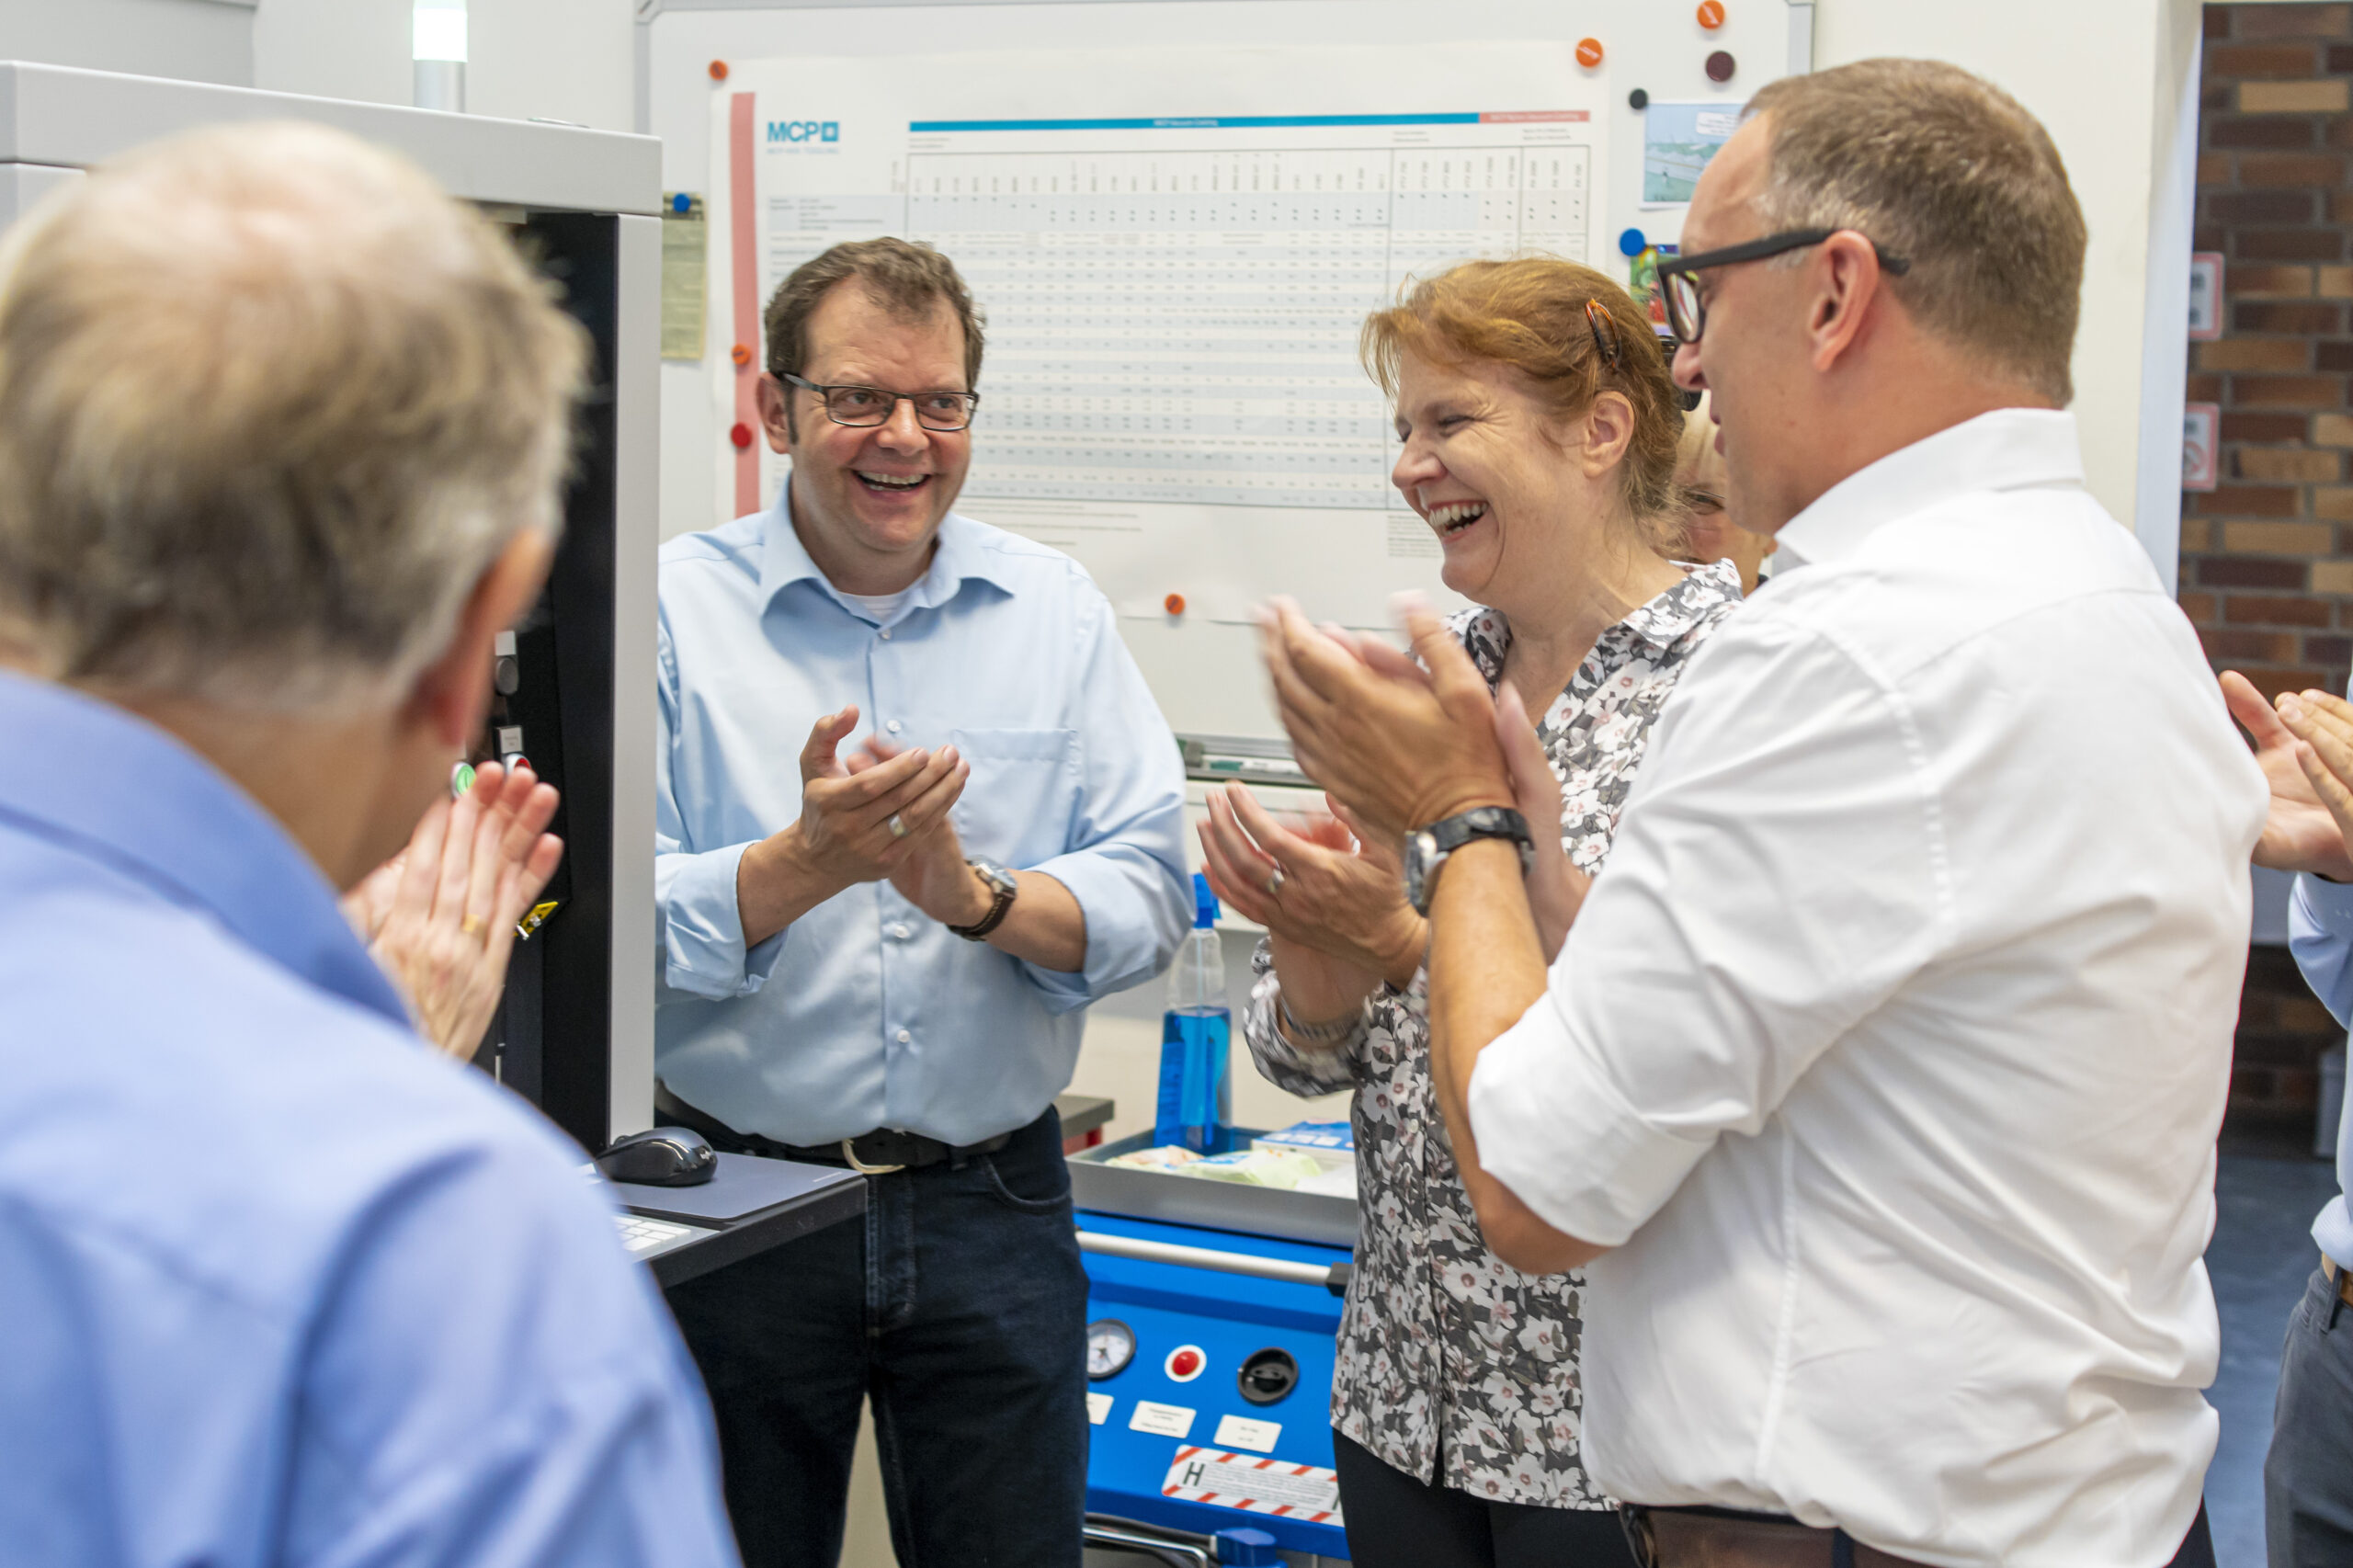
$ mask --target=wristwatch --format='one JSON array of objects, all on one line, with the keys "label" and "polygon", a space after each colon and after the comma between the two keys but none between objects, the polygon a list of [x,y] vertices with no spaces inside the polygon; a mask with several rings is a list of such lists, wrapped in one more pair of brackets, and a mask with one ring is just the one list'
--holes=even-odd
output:
[{"label": "wristwatch", "polygon": [[1408,833],[1404,838],[1403,867],[1406,897],[1416,913],[1427,916],[1432,885],[1437,870],[1453,851],[1478,838],[1510,839],[1518,847],[1524,876],[1533,864],[1533,841],[1524,816],[1515,809],[1490,806],[1475,808]]},{"label": "wristwatch", "polygon": [[1014,873],[986,858],[972,858],[966,862],[975,875],[991,889],[994,896],[990,910],[977,922],[969,926],[949,926],[948,929],[961,937],[973,941],[982,941],[1002,923],[1018,892],[1018,884]]}]

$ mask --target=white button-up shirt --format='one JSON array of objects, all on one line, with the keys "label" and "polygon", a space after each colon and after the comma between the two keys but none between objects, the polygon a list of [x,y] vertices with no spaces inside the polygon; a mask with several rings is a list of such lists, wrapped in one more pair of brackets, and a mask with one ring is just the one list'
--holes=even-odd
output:
[{"label": "white button-up shirt", "polygon": [[1700,651],[1660,718],[1616,844],[1537,1005],[1480,1057],[1468,1096],[1483,1163],[1552,1225],[1616,1250],[1590,1266],[1584,1362],[1588,1467],[1619,1497],[1779,1512],[1928,1564],[2133,1568],[2167,1562],[2193,1519],[2217,1425],[2200,1393],[2217,1365],[2218,1328],[2202,1260],[2249,915],[2248,857],[2266,813],[2265,782],[2231,725],[2197,641],[2133,540],[2084,490],[2072,415],[2007,409],[1951,427],[1849,476],[1781,531],[1783,570]]}]

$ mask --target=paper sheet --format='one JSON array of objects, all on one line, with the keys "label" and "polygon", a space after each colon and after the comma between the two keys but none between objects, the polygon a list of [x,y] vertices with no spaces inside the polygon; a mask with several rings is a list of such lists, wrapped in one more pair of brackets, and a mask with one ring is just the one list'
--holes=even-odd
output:
[{"label": "paper sheet", "polygon": [[[1127,615],[1160,617],[1172,593],[1196,616],[1237,621],[1271,591],[1299,595],[1311,614],[1364,627],[1387,624],[1389,595],[1410,586],[1438,595],[1437,543],[1387,483],[1395,445],[1383,399],[1357,359],[1358,327],[1408,278],[1472,256],[1543,251],[1586,261],[1599,254],[1607,162],[1601,86],[1576,67],[1568,44],[1026,53],[739,62],[713,112],[714,184],[711,298],[734,299],[733,255],[756,256],[760,302],[792,268],[838,241],[892,233],[936,244],[957,263],[989,319],[972,470],[959,509],[1072,552]],[[722,437],[739,408],[736,368],[712,357],[723,507],[733,511],[739,464],[758,463],[757,500],[772,501],[785,467],[756,441],[745,457]],[[753,191],[753,244],[735,242],[735,192]]]}]

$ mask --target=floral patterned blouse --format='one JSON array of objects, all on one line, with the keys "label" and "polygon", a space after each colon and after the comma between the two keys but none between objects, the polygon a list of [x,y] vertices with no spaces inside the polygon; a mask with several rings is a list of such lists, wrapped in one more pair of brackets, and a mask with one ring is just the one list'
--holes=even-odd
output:
[{"label": "floral patterned blouse", "polygon": [[[1352,1088],[1360,1220],[1354,1274],[1344,1308],[1332,1400],[1334,1426],[1397,1470],[1495,1501],[1577,1508],[1610,1506],[1580,1461],[1581,1273],[1526,1276],[1489,1253],[1453,1162],[1429,1075],[1426,971],[1403,993],[1386,985],[1366,1003],[1362,1028],[1352,1040],[1321,1051],[1301,1051],[1279,1035],[1274,1010],[1280,985],[1262,940],[1244,1031],[1262,1074],[1282,1088],[1305,1096]],[[1571,860],[1588,874],[1601,868],[1655,717],[1692,654],[1741,598],[1732,564],[1701,566],[1603,634],[1569,684],[1537,720],[1537,733],[1563,787],[1561,833]],[[1500,679],[1511,632],[1500,612],[1474,608],[1451,621],[1492,688]]]}]

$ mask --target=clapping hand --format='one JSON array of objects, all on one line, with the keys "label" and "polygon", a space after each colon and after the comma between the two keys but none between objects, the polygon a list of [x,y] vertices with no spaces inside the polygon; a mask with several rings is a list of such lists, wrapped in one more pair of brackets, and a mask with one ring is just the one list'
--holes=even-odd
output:
[{"label": "clapping hand", "polygon": [[[911,833],[888,876],[893,887],[921,912],[946,926],[972,926],[985,917],[994,902],[991,893],[969,866],[951,817],[944,806],[923,821],[910,819]],[[862,777],[903,761],[910,754],[877,736],[870,736],[861,748],[845,757],[845,767],[851,777]],[[941,753],[952,762],[950,803],[959,797],[970,767],[956,758],[954,748],[946,746]]]},{"label": "clapping hand", "polygon": [[969,767],[952,746],[902,752],[870,738],[863,750],[841,758],[836,750],[855,727],[859,710],[853,705],[816,722],[800,760],[803,782],[801,816],[792,830],[805,861],[837,887],[892,878],[916,856],[919,845],[935,826],[942,825],[969,777]]},{"label": "clapping hand", "polygon": [[425,813],[406,847],[351,890],[341,903],[347,917],[407,1001],[426,1039],[450,1056],[468,1061],[478,1049],[503,992],[517,925],[554,873],[563,853],[561,840],[545,831],[558,804],[558,792],[522,766],[508,771],[496,763],[484,763],[468,791],[457,800],[440,799]]},{"label": "clapping hand", "polygon": [[2229,711],[2255,740],[2256,758],[2270,786],[2271,801],[2266,825],[2252,858],[2256,865],[2287,871],[2315,873],[2337,881],[2353,881],[2353,854],[2348,854],[2347,840],[2353,834],[2353,796],[2347,786],[2353,780],[2353,710],[2342,700],[2315,691],[2280,697],[2277,712],[2244,676],[2234,671],[2222,674],[2221,684]]},{"label": "clapping hand", "polygon": [[1421,666],[1374,640],[1356,641],[1314,628],[1290,599],[1276,598],[1261,619],[1261,642],[1280,717],[1302,770],[1381,836],[1393,837],[1478,806],[1510,804],[1516,797],[1495,734],[1493,698],[1459,640],[1417,596],[1401,596],[1403,617]]},{"label": "clapping hand", "polygon": [[1206,875],[1224,905],[1277,937],[1403,987],[1412,979],[1427,943],[1427,925],[1405,902],[1396,846],[1349,815],[1347,808],[1326,797],[1332,813],[1303,816],[1286,826],[1240,784],[1227,784],[1209,793],[1209,819],[1199,829]]}]

